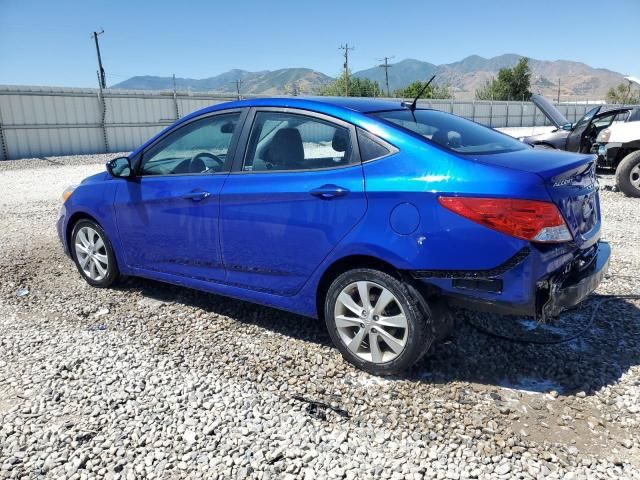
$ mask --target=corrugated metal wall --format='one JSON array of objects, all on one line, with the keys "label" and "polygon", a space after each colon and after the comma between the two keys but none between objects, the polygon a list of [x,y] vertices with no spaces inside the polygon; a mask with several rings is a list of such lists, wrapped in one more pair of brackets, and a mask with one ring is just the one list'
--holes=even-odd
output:
[{"label": "corrugated metal wall", "polygon": [[[105,90],[102,94],[94,89],[0,86],[0,160],[48,156],[130,151],[180,117],[201,108],[232,99],[211,95],[193,95],[179,93],[174,97],[173,92],[150,92]],[[547,118],[530,102],[496,102],[478,101],[424,100],[419,105],[454,113],[492,127],[523,127],[549,125]],[[594,105],[574,104],[557,106],[570,121],[575,121]]]},{"label": "corrugated metal wall", "polygon": [[178,94],[175,98],[172,93],[130,91],[104,91],[102,95],[94,89],[1,86],[0,91],[0,160],[61,155],[130,151],[179,118],[195,110],[231,99],[214,96]]}]

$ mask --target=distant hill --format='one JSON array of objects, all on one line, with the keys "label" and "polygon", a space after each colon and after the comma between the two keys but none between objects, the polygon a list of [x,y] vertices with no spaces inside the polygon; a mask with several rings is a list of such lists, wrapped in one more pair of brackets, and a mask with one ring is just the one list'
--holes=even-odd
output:
[{"label": "distant hill", "polygon": [[[565,60],[549,61],[530,59],[529,63],[532,73],[532,92],[555,98],[557,94],[559,78],[561,98],[576,100],[581,99],[604,99],[609,88],[625,81],[622,74],[605,69],[599,69],[591,67],[583,63]],[[475,55],[470,56],[460,61],[448,64],[440,65],[436,73],[438,83],[451,85],[454,89],[456,98],[473,98],[477,89],[497,74],[500,68],[506,68],[513,67],[522,56],[515,54],[506,54],[488,59]]]},{"label": "distant hill", "polygon": [[[313,93],[323,85],[333,81],[331,77],[308,68],[286,68],[281,70],[252,72],[236,69],[225,72],[216,76],[203,79],[176,78],[176,86],[179,91],[209,92],[236,94],[236,80],[241,80],[241,92],[245,94],[284,94],[291,90],[294,84],[298,90],[304,93]],[[141,76],[136,76],[109,87],[116,89],[151,90],[168,90],[173,89],[173,77]]]},{"label": "distant hill", "polygon": [[[412,59],[406,59],[394,64],[389,69],[389,87],[391,92],[397,89],[402,88],[417,80],[423,80],[432,76],[437,71],[438,66],[430,63]],[[385,72],[383,67],[374,67],[372,68],[356,72],[353,75],[360,78],[366,78],[378,82],[381,87],[385,89]]]},{"label": "distant hill", "polygon": [[[490,58],[472,55],[454,63],[438,65],[415,59],[406,59],[393,64],[389,69],[389,85],[392,92],[407,85],[416,80],[425,80],[436,73],[436,84],[450,85],[457,99],[473,99],[476,90],[497,74],[500,68],[513,67],[522,56],[517,54],[505,54]],[[332,81],[332,77],[308,68],[286,68],[281,70],[252,72],[236,69],[204,79],[176,78],[177,88],[182,91],[234,94],[236,90],[235,80],[241,80],[241,94],[281,95],[293,92],[294,85],[297,92],[304,94],[314,94],[324,85]],[[566,100],[603,99],[608,89],[624,81],[622,74],[605,69],[591,67],[583,63],[565,60],[550,61],[530,59],[532,74],[532,91],[554,98],[557,94],[559,78],[561,98]],[[121,89],[168,90],[173,88],[172,77],[136,76],[110,87]],[[385,73],[382,67],[377,66],[364,70],[354,72],[354,76],[376,81],[385,89]]]}]

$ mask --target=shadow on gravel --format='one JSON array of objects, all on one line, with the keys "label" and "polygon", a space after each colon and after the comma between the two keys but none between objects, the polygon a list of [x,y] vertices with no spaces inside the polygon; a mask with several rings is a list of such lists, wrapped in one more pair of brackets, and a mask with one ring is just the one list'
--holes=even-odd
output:
[{"label": "shadow on gravel", "polygon": [[[404,375],[386,378],[393,380],[439,383],[462,381],[543,393],[554,390],[567,396],[580,391],[590,394],[604,386],[616,383],[632,366],[640,365],[640,310],[631,300],[613,299],[601,305],[592,324],[588,325],[593,309],[598,301],[594,298],[587,301],[578,309],[563,314],[559,319],[539,326],[531,319],[460,313],[457,328],[450,339],[433,347],[428,355]],[[230,317],[242,323],[255,325],[282,335],[327,346],[332,345],[323,322],[242,301],[143,279],[130,279],[120,288],[138,290],[148,302],[174,302],[199,308],[208,312]],[[485,330],[509,337],[555,340],[570,337],[589,327],[581,336],[568,342],[551,345],[530,344],[510,341],[493,336],[472,326],[464,319],[471,319]]]},{"label": "shadow on gravel", "polygon": [[331,346],[332,342],[326,330],[323,322],[310,318],[240,300],[140,278],[129,278],[123,285],[116,288],[126,291],[131,290],[137,290],[150,302],[173,302],[196,307],[208,312],[229,317],[241,323],[252,324],[289,337],[312,342],[325,346]]},{"label": "shadow on gravel", "polygon": [[64,165],[64,163],[60,161],[53,158],[45,157],[38,157],[35,159],[40,160],[46,162],[51,165],[60,166]]},{"label": "shadow on gravel", "polygon": [[[581,391],[591,394],[602,387],[616,383],[632,366],[640,365],[640,310],[632,301],[615,298],[600,305],[592,324],[589,325],[593,309],[600,300],[595,297],[588,300],[578,309],[564,313],[560,318],[540,325],[530,319],[473,314],[460,315],[482,327],[482,331],[464,321],[460,322],[453,340],[438,345],[413,370],[412,377],[418,380],[435,383],[459,380],[535,392],[549,392],[553,390],[568,395]],[[586,328],[583,334],[570,341],[548,345],[514,342],[490,335],[486,331],[502,336],[553,342],[579,334]]]}]

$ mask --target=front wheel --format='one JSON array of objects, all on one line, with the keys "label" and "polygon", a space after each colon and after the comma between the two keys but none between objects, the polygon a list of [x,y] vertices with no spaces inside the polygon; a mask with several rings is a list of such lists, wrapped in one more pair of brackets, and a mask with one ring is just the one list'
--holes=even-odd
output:
[{"label": "front wheel", "polygon": [[616,170],[616,182],[621,191],[626,195],[630,197],[640,197],[640,149],[627,155],[619,164]]},{"label": "front wheel", "polygon": [[344,273],[335,279],[328,290],[325,303],[325,319],[329,333],[334,343],[347,361],[364,370],[376,375],[386,375],[398,373],[409,368],[425,354],[436,338],[436,334],[430,309],[421,294],[412,286],[386,273],[369,269],[356,269]]},{"label": "front wheel", "polygon": [[71,236],[71,250],[73,254],[73,258],[80,273],[88,284],[97,287],[107,287],[113,284],[119,277],[119,272],[113,250],[104,230],[96,223],[91,220],[83,219],[75,223]]}]

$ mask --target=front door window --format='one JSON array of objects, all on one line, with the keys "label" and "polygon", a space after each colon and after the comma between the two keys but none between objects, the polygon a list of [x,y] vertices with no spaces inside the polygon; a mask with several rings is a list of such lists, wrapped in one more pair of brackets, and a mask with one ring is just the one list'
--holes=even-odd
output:
[{"label": "front door window", "polygon": [[237,127],[240,113],[207,117],[184,125],[144,152],[140,169],[140,176],[197,174],[218,173],[224,171],[228,152],[235,128]]}]

